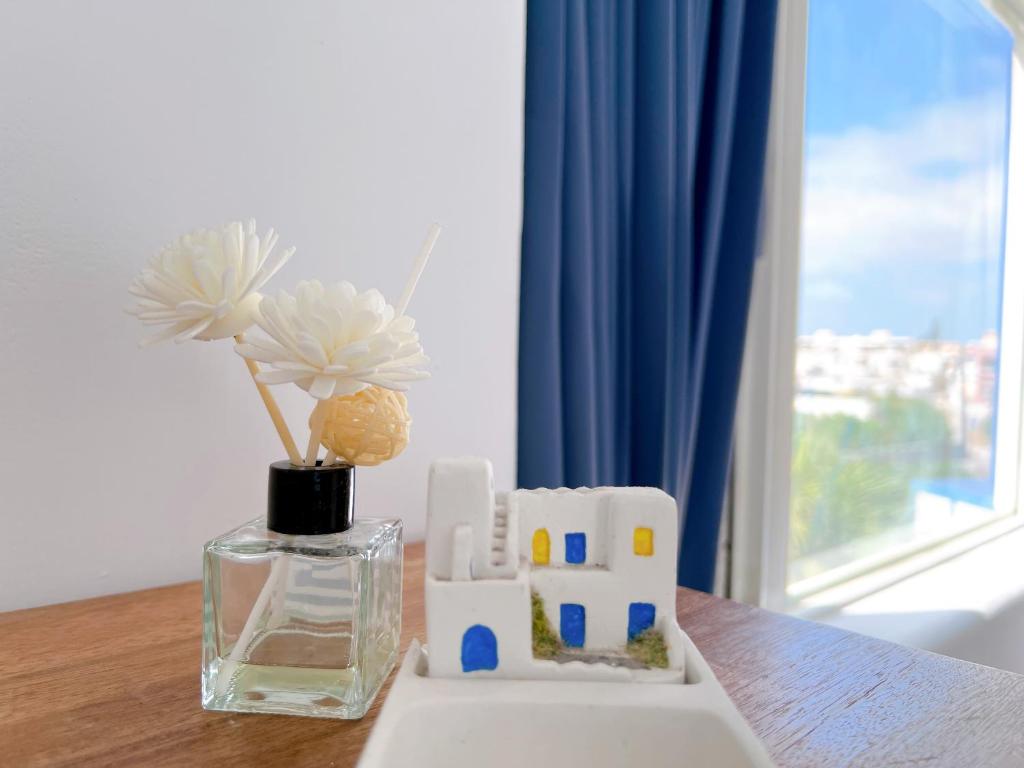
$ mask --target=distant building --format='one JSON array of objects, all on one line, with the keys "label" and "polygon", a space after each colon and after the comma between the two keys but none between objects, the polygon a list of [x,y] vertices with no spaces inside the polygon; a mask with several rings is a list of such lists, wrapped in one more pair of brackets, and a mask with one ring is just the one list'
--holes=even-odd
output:
[{"label": "distant building", "polygon": [[986,332],[980,339],[964,342],[896,336],[886,330],[878,330],[866,335],[855,334],[839,335],[827,330],[820,330],[797,339],[795,412],[806,416],[845,415],[864,420],[872,418],[876,399],[889,396],[927,401],[945,416],[952,444],[964,455],[965,468],[975,474],[986,472],[992,457],[992,419],[995,409],[996,374],[998,366],[998,336],[993,332]]}]

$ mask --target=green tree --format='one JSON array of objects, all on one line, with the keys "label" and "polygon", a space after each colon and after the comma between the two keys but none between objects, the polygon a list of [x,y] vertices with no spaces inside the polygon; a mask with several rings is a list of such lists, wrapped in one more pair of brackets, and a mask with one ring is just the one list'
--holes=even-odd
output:
[{"label": "green tree", "polygon": [[953,454],[950,431],[943,413],[927,401],[890,396],[872,401],[872,415],[867,421],[840,414],[821,416],[796,416],[792,468],[790,558],[798,558],[879,533],[911,520],[913,511],[910,495],[912,481],[951,476]]}]

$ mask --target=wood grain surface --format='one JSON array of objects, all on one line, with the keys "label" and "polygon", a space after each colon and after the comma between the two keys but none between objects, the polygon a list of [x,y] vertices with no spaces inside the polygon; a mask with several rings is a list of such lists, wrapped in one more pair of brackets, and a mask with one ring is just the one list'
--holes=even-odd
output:
[{"label": "wood grain surface", "polygon": [[[353,766],[388,688],[361,722],[204,712],[199,703],[201,588],[197,582],[0,615],[0,766]],[[677,600],[680,621],[780,766],[1024,766],[1024,677],[899,646],[681,589]],[[403,648],[413,636],[424,637],[422,544],[406,549]]]}]

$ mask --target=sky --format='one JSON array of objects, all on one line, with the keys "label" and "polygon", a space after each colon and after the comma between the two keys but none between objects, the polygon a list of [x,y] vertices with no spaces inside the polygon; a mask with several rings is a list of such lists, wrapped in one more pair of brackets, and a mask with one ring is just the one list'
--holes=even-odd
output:
[{"label": "sky", "polygon": [[826,328],[844,335],[887,328],[897,335],[968,340],[998,326],[1012,37],[976,0],[810,0],[808,51],[799,331],[802,335]]}]

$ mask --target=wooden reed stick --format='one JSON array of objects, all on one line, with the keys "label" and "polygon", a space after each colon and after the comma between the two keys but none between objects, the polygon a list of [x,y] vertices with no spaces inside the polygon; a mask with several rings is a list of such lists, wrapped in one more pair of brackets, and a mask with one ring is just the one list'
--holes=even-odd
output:
[{"label": "wooden reed stick", "polygon": [[323,465],[326,466],[334,464],[337,458],[337,455],[333,449],[327,451],[327,453],[323,461]]},{"label": "wooden reed stick", "polygon": [[287,579],[289,564],[288,554],[278,556],[271,567],[270,573],[250,613],[236,642],[219,672],[215,688],[217,695],[222,695],[226,692],[239,665],[246,658],[246,654],[255,637],[259,622],[265,611],[271,598],[281,579]]},{"label": "wooden reed stick", "polygon": [[328,398],[324,400],[318,400],[316,405],[313,410],[310,420],[311,431],[305,459],[305,466],[314,466],[316,462],[316,458],[319,451],[320,443],[330,401]]},{"label": "wooden reed stick", "polygon": [[407,308],[417,284],[424,270],[431,253],[441,233],[441,228],[437,223],[433,223],[428,231],[426,238],[421,248],[400,299],[395,308],[395,317],[403,316]]},{"label": "wooden reed stick", "polygon": [[[287,453],[290,461],[293,465],[302,465],[302,458],[293,439],[276,402],[266,385],[256,380],[256,376],[259,372],[259,368],[256,362],[247,358],[243,358],[269,415]],[[234,337],[237,344],[242,344],[244,340],[242,333]]]}]

